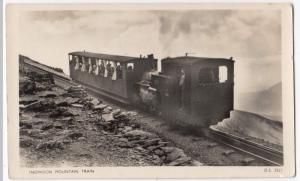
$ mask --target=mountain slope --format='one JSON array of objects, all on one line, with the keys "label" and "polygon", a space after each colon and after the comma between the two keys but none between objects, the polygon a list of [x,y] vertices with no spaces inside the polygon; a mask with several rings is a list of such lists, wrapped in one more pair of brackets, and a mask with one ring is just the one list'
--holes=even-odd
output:
[{"label": "mountain slope", "polygon": [[244,110],[248,112],[251,112],[259,114],[271,119],[279,121],[282,121],[282,83],[280,82],[276,84],[265,90],[261,91],[245,93],[239,94],[236,101],[235,109]]}]

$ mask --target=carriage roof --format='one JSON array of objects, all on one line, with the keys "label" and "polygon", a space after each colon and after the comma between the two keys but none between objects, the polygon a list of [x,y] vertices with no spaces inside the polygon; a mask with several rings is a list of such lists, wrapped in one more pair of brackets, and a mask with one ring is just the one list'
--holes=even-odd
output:
[{"label": "carriage roof", "polygon": [[95,58],[99,59],[112,61],[125,62],[125,63],[128,62],[134,61],[140,59],[139,57],[123,56],[117,55],[105,54],[95,53],[83,51],[76,51],[78,52],[74,52],[68,53],[72,55],[87,57],[90,58]]}]

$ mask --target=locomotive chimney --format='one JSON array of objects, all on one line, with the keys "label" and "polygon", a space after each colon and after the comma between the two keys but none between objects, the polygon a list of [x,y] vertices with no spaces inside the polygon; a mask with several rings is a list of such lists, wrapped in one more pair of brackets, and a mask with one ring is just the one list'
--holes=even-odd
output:
[{"label": "locomotive chimney", "polygon": [[148,54],[148,59],[153,59],[154,57],[154,55],[152,54]]}]

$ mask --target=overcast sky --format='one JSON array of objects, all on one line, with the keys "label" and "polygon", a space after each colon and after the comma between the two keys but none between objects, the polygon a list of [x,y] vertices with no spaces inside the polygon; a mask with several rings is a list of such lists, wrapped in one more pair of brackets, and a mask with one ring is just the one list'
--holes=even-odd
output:
[{"label": "overcast sky", "polygon": [[232,56],[236,60],[235,69],[235,92],[249,92],[265,89],[281,81],[281,67],[280,63],[281,49],[281,22],[280,11],[268,10],[196,10],[194,11],[42,11],[23,12],[20,16],[20,53],[43,63],[53,66],[63,68],[68,74],[68,61],[67,54],[72,51],[80,51],[84,50],[93,52],[135,56],[144,55],[154,53],[155,57],[160,59],[166,57],[183,56],[187,51],[192,56],[228,58]]}]

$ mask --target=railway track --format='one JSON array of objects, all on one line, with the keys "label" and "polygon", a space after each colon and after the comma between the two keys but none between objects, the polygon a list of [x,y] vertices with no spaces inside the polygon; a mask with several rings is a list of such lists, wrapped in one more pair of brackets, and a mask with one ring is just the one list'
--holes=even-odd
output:
[{"label": "railway track", "polygon": [[[215,141],[230,147],[241,152],[243,152],[267,163],[271,165],[278,166],[283,165],[283,153],[279,151],[273,149],[259,144],[245,139],[234,135],[230,134],[211,128],[207,130],[206,136]],[[52,74],[56,85],[65,88],[71,86],[79,85],[72,81],[69,77],[62,73],[56,71],[50,68],[34,62],[29,61],[24,61],[25,66],[32,70],[42,73],[47,73]],[[89,90],[85,85],[84,87]]]},{"label": "railway track", "polygon": [[276,166],[280,166],[283,165],[283,153],[277,150],[275,150],[271,148],[254,142],[235,135],[230,134],[222,131],[211,128],[210,128],[208,132],[208,136],[216,141],[240,151],[244,152],[255,157],[256,158],[261,159],[267,162],[272,165]]},{"label": "railway track", "polygon": [[54,79],[56,85],[57,85],[60,87],[66,88],[66,87],[78,85],[79,84],[77,84],[71,80],[68,76],[63,73],[58,72],[48,67],[44,66],[43,65],[32,61],[27,59],[25,59],[23,63],[25,66],[26,67],[30,69],[39,73],[47,73],[52,75]]}]

